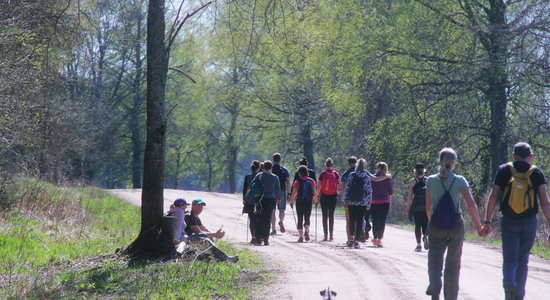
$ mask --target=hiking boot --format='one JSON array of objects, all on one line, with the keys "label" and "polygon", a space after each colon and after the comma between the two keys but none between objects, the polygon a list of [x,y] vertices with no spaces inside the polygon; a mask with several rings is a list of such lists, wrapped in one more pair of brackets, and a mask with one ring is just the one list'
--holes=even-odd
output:
[{"label": "hiking boot", "polygon": [[277,233],[278,232],[274,229],[273,229],[270,234],[272,235],[276,235]]},{"label": "hiking boot", "polygon": [[250,242],[250,244],[256,244],[256,238],[254,237],[253,236]]},{"label": "hiking boot", "polygon": [[354,242],[354,246],[353,244],[354,249],[360,249],[361,247],[359,243],[358,242]]},{"label": "hiking boot", "polygon": [[286,231],[283,223],[280,221],[278,224],[280,228],[280,232],[283,233]]},{"label": "hiking boot", "polygon": [[238,255],[233,255],[235,256],[228,256],[226,260],[228,262],[230,262],[235,263],[239,261],[239,259]]},{"label": "hiking boot", "polygon": [[415,252],[421,252],[422,247],[420,246],[422,245],[417,245],[416,249],[415,247]]},{"label": "hiking boot", "polygon": [[309,231],[305,231],[304,235],[305,241],[309,241],[310,240]]},{"label": "hiking boot", "polygon": [[300,236],[297,242],[299,243],[303,243],[304,241],[303,237],[301,236]]},{"label": "hiking boot", "polygon": [[268,239],[264,239],[264,246],[269,246],[269,242]]},{"label": "hiking boot", "polygon": [[351,248],[352,247],[354,246],[354,241],[353,240],[349,240],[346,244],[346,246]]},{"label": "hiking boot", "polygon": [[429,249],[429,244],[427,236],[423,236],[422,240],[423,240],[424,245],[424,249],[427,250]]}]

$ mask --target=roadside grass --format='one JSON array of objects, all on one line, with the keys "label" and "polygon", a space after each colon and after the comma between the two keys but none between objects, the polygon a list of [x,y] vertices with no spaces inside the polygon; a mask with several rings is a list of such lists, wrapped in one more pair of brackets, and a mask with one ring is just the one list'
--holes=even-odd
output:
[{"label": "roadside grass", "polygon": [[[12,196],[17,198],[16,204],[0,213],[0,299],[38,298],[43,299],[78,298],[103,299],[248,299],[254,284],[270,280],[259,258],[251,252],[238,249],[240,261],[235,264],[200,261],[190,258],[147,261],[131,261],[126,257],[118,255],[119,249],[129,244],[139,234],[140,218],[139,208],[117,199],[99,189],[86,187],[57,187],[35,179],[23,179],[18,182],[16,190]],[[222,241],[219,246],[230,253],[238,251]]]}]

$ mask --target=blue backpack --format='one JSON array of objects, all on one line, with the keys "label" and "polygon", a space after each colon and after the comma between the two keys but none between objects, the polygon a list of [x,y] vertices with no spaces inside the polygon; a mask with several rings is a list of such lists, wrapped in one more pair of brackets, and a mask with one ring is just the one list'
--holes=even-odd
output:
[{"label": "blue backpack", "polygon": [[445,186],[441,180],[440,181],[442,185],[445,192],[440,199],[431,217],[430,224],[437,228],[444,229],[453,229],[456,225],[456,219],[457,209],[455,205],[454,201],[450,193],[452,187],[456,178],[456,176],[453,180],[449,189],[445,189]]},{"label": "blue backpack", "polygon": [[245,199],[248,204],[252,205],[256,202],[258,202],[263,198],[264,188],[263,183],[262,185],[261,178],[262,172],[260,172],[254,178],[250,184],[249,189],[245,195]]},{"label": "blue backpack", "polygon": [[303,179],[298,179],[299,181],[299,185],[297,193],[297,202],[311,202],[313,198],[313,187],[311,181],[314,181],[310,178],[309,178],[302,180]]}]

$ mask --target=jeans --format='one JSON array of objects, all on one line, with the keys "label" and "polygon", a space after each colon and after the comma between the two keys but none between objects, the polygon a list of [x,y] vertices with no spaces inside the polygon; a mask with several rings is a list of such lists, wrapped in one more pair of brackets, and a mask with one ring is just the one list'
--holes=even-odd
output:
[{"label": "jeans", "polygon": [[534,242],[538,225],[536,215],[521,219],[513,219],[503,215],[501,222],[502,246],[503,264],[503,287],[513,289],[516,299],[522,299],[525,294],[525,287],[527,278],[529,254]]},{"label": "jeans", "polygon": [[[456,214],[457,222],[455,228],[449,229],[439,229],[429,224],[428,231],[428,236],[430,247],[428,253],[428,264],[429,286],[427,292],[432,295],[439,295],[443,285],[444,299],[457,299],[459,287],[459,280],[461,261],[462,249],[465,231],[461,214]],[[441,279],[443,268],[443,264],[445,251],[448,251],[445,258],[444,285]]]},{"label": "jeans", "polygon": [[337,195],[326,195],[321,193],[320,201],[322,213],[322,218],[323,232],[325,237],[327,237],[329,232],[332,236],[334,225],[334,215],[337,199]]}]

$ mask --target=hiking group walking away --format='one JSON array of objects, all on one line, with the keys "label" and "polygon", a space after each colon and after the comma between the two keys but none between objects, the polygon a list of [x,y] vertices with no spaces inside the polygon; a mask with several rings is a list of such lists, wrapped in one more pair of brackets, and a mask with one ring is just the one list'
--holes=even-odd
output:
[{"label": "hiking group walking away", "polygon": [[[456,151],[450,148],[442,148],[438,156],[438,172],[427,177],[424,163],[417,163],[414,167],[414,177],[408,182],[405,213],[414,224],[415,252],[422,252],[422,248],[428,251],[427,260],[428,283],[425,293],[433,299],[439,299],[441,292],[445,299],[458,299],[461,261],[465,232],[463,210],[468,212],[479,236],[485,237],[491,232],[491,222],[497,203],[500,203],[503,265],[503,287],[505,299],[524,299],[528,268],[529,253],[533,245],[538,226],[536,216],[540,206],[546,219],[550,224],[550,204],[547,191],[547,181],[542,171],[531,163],[533,155],[530,145],[526,143],[519,143],[514,146],[514,161],[499,167],[487,205],[485,220],[481,219],[467,179],[455,173],[458,157]],[[342,175],[334,169],[334,160],[327,158],[317,181],[314,170],[309,169],[307,159],[302,159],[291,184],[289,170],[282,166],[282,156],[276,152],[272,161],[264,161],[259,173],[260,161],[252,161],[251,173],[245,177],[243,191],[243,213],[248,213],[251,237],[250,243],[256,245],[269,245],[269,237],[277,234],[277,228],[282,233],[286,232],[284,221],[288,202],[292,212],[298,234],[298,243],[311,241],[311,215],[315,208],[315,236],[317,232],[317,206],[321,203],[322,242],[334,242],[334,217],[336,206],[340,202],[344,209],[346,220],[345,246],[359,250],[369,238],[372,229],[372,245],[377,248],[382,248],[386,222],[392,204],[393,178],[385,161],[376,163],[374,175],[368,172],[366,159],[350,156],[348,160],[349,167]],[[463,209],[461,197],[467,205]]]}]

